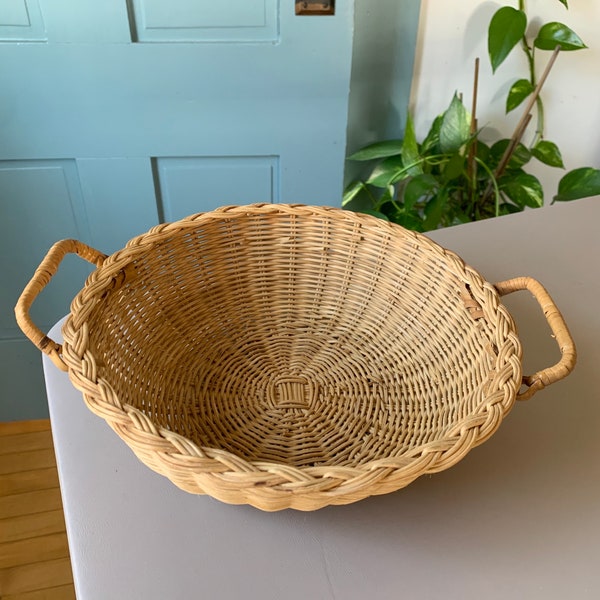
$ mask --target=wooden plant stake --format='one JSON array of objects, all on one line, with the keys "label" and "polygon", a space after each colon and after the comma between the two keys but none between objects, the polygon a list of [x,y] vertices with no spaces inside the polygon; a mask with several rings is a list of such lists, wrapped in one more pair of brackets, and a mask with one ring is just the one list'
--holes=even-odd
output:
[{"label": "wooden plant stake", "polygon": [[[504,172],[509,162],[511,157],[522,138],[527,127],[532,118],[531,111],[554,64],[561,47],[557,45],[554,50],[547,65],[530,97],[522,116],[516,126],[509,143],[494,173],[494,178],[497,180]],[[486,199],[492,191],[492,184],[490,180],[482,198]]]},{"label": "wooden plant stake", "polygon": [[[471,113],[470,134],[472,138],[477,130],[477,119],[476,115],[477,109],[478,85],[479,75],[479,56],[475,59],[472,102]],[[475,183],[476,173],[476,163],[475,159],[477,150],[477,140],[475,136],[469,150],[467,161],[467,170],[469,181],[473,182],[473,188]]]}]

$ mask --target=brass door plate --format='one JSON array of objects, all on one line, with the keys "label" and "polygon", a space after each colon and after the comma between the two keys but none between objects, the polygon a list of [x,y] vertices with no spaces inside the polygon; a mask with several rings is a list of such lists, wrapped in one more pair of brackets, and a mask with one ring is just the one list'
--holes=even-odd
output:
[{"label": "brass door plate", "polygon": [[310,15],[314,16],[325,15],[334,15],[334,0],[309,1],[307,0],[296,0],[295,5],[295,14],[301,16]]}]

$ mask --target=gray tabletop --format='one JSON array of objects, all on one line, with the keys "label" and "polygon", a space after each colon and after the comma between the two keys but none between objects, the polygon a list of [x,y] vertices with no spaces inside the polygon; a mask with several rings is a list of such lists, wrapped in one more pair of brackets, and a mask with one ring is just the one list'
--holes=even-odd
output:
[{"label": "gray tabletop", "polygon": [[[457,599],[597,599],[600,595],[600,327],[598,307],[600,294],[600,197],[434,232],[430,237],[459,254],[491,282],[530,274],[546,286],[563,313],[578,346],[579,362],[573,374],[537,394],[530,401],[518,403],[493,437],[448,471],[419,479],[404,490],[341,507],[330,507],[310,513],[291,511],[265,513],[250,507],[225,505],[209,497],[188,495],[143,465],[102,420],[90,413],[67,377],[44,358],[44,366],[78,600],[229,599]],[[507,298],[506,303],[516,320],[523,345],[525,373],[552,365],[558,354],[539,308],[529,294],[522,292]],[[50,334],[60,339],[59,323]]]}]

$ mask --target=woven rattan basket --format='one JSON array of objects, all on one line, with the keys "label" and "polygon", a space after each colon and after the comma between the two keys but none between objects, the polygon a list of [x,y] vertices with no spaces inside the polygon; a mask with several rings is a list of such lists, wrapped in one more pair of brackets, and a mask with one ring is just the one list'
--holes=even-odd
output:
[{"label": "woven rattan basket", "polygon": [[[398,490],[421,475],[447,469],[492,435],[515,401],[568,374],[575,362],[575,349],[561,315],[541,285],[528,277],[491,285],[458,257],[425,237],[379,219],[333,208],[265,204],[224,208],[154,228],[109,257],[70,239],[55,244],[23,293],[16,310],[21,329],[65,371],[92,411],[104,419],[145,464],[192,494],[208,494],[227,503],[247,503],[267,511],[291,507],[308,511]],[[521,347],[512,318],[499,300],[502,294],[527,287],[539,300],[562,352],[560,363],[522,380]],[[74,301],[63,329],[64,345],[53,342],[32,323],[28,310],[67,252],[75,252],[97,266]]]}]

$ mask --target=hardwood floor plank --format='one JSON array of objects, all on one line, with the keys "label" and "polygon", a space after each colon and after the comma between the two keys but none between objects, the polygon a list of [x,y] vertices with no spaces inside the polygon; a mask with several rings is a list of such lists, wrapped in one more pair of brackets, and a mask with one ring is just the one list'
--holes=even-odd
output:
[{"label": "hardwood floor plank", "polygon": [[4,543],[57,533],[65,531],[64,515],[62,510],[55,510],[46,512],[4,519],[0,521],[0,543]]},{"label": "hardwood floor plank", "polygon": [[55,468],[48,468],[4,475],[0,479],[0,496],[6,496],[24,493],[42,489],[49,489],[59,486],[57,469]]},{"label": "hardwood floor plank", "polygon": [[22,433],[11,435],[0,435],[0,455],[18,452],[38,450],[53,448],[52,432],[48,429],[43,431],[27,433]]},{"label": "hardwood floor plank", "polygon": [[36,432],[41,431],[45,431],[50,429],[50,423],[49,419],[44,419],[42,420],[16,421],[12,422],[0,422],[0,435],[11,435],[15,434]]},{"label": "hardwood floor plank", "polygon": [[0,600],[76,600],[57,471],[49,420],[22,422],[0,423]]},{"label": "hardwood floor plank", "polygon": [[62,532],[44,536],[39,536],[17,541],[4,543],[0,543],[0,569],[22,565],[68,557],[69,555],[68,543],[66,533]]},{"label": "hardwood floor plank", "polygon": [[67,585],[52,588],[19,594],[2,596],[2,600],[76,600],[74,585]]},{"label": "hardwood floor plank", "polygon": [[12,473],[16,473],[47,468],[51,467],[56,468],[56,461],[54,451],[51,447],[47,449],[37,450],[0,455],[0,476]]},{"label": "hardwood floor plank", "polygon": [[62,500],[59,486],[53,488],[6,496],[0,496],[0,519],[4,519],[17,516],[28,515],[62,509]]},{"label": "hardwood floor plank", "polygon": [[70,562],[67,558],[41,562],[20,566],[0,570],[0,593],[3,597],[10,594],[16,594],[44,589],[46,588],[62,586],[73,583],[72,571]]}]

